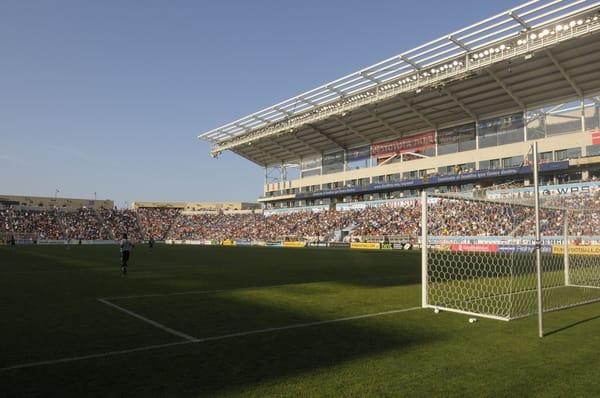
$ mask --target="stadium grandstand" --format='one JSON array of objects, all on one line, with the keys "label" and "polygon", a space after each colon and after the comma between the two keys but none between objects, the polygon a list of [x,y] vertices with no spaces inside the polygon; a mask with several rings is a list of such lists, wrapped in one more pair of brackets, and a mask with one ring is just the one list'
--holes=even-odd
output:
[{"label": "stadium grandstand", "polygon": [[[348,244],[352,242],[419,244],[421,208],[418,195],[422,190],[434,193],[457,192],[466,197],[489,200],[532,196],[532,163],[531,142],[537,141],[540,149],[542,192],[547,204],[560,199],[559,206],[599,208],[600,200],[600,5],[590,1],[532,1],[433,41],[199,136],[213,143],[212,155],[229,150],[265,168],[264,194],[257,203],[160,202],[136,201],[130,209],[116,209],[113,202],[55,198],[31,198],[4,196],[0,198],[0,233],[4,239],[14,235],[21,243],[78,240],[93,242],[112,242],[125,232],[136,241],[152,239],[174,243],[227,243],[264,245],[288,242],[301,245]],[[467,206],[459,202],[440,200],[429,210],[431,219],[446,220],[430,227],[437,235],[460,236],[493,236],[509,232],[497,213],[498,223],[476,225],[482,205]],[[545,233],[558,233],[558,225],[551,212],[544,213]],[[522,206],[513,218],[525,217],[529,208]],[[592,218],[588,229],[595,231],[600,219]]]},{"label": "stadium grandstand", "polygon": [[433,192],[460,192],[471,196],[483,190],[488,196],[500,195],[493,187],[526,189],[531,183],[531,141],[538,140],[542,164],[540,177],[546,193],[564,190],[588,190],[600,176],[600,18],[600,5],[595,1],[561,0],[555,1],[531,1],[274,105],[204,133],[198,137],[211,143],[213,157],[228,149],[265,169],[264,195],[257,200],[265,205],[266,214],[295,211],[319,211],[325,209],[363,209],[382,201],[393,204],[400,198],[414,197],[422,190]]}]

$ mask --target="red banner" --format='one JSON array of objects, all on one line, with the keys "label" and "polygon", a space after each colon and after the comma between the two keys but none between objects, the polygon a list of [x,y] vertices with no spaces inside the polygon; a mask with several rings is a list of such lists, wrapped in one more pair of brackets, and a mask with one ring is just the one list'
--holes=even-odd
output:
[{"label": "red banner", "polygon": [[592,132],[592,144],[595,145],[600,144],[600,130],[597,130]]},{"label": "red banner", "polygon": [[460,252],[478,252],[493,253],[498,252],[499,248],[498,244],[451,244],[451,251]]},{"label": "red banner", "polygon": [[371,145],[371,155],[376,158],[390,157],[391,156],[407,152],[417,152],[435,145],[435,132],[431,131],[395,140],[388,141]]}]

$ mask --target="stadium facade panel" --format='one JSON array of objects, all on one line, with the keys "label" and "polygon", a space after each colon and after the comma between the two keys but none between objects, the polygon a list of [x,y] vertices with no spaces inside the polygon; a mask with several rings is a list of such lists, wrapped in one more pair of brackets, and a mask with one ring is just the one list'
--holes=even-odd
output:
[{"label": "stadium facade panel", "polygon": [[532,1],[326,85],[201,135],[214,144],[213,156],[227,149],[265,168],[264,196],[259,200],[269,207],[294,207],[412,195],[419,189],[462,190],[501,183],[514,178],[526,183],[523,171],[528,159],[529,141],[538,140],[543,160],[548,164],[545,177],[549,183],[597,177],[598,131],[600,127],[600,9],[598,3],[583,1]]}]

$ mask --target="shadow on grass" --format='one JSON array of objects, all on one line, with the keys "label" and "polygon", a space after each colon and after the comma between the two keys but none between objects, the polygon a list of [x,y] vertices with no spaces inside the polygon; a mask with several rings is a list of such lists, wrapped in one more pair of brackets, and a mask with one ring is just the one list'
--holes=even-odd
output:
[{"label": "shadow on grass", "polygon": [[[268,292],[199,296],[195,298],[162,298],[163,302],[141,301],[131,309],[173,328],[200,337],[303,323],[319,322],[341,317],[388,310],[393,302],[400,309],[398,298],[389,293],[390,306],[383,305],[382,287],[413,284],[418,278],[418,263],[395,253],[360,253],[349,251],[268,249],[172,247],[160,247],[152,253],[137,248],[132,259],[132,280],[124,280],[95,269],[89,276],[66,279],[73,297],[121,295],[158,291],[172,292],[187,288],[219,287],[224,288],[256,286],[262,283],[306,283],[348,280],[346,293],[338,295],[328,286],[296,286]],[[422,324],[415,312],[275,331],[118,356],[23,369],[0,375],[8,387],[3,391],[6,395],[99,396],[199,396],[246,389],[261,384],[312,373],[359,359],[376,356],[390,350],[399,351],[446,338]],[[110,270],[115,262],[115,248],[94,247],[66,252],[54,247],[35,259],[41,267],[55,254],[60,261],[63,251],[68,259],[62,266],[75,268],[86,260]],[[61,289],[53,288],[37,298],[56,301]],[[50,287],[55,276],[46,275]],[[36,328],[36,319],[31,319],[31,328]],[[131,334],[137,334],[137,326],[132,326]],[[146,345],[140,335],[139,347]],[[361,285],[368,293],[359,293]],[[136,271],[144,278],[135,279]],[[139,329],[149,327],[140,322]]]},{"label": "shadow on grass", "polygon": [[600,319],[600,315],[595,315],[597,316],[589,317],[587,318],[570,324],[544,333],[545,336],[549,336],[569,329],[583,324],[589,322]]},{"label": "shadow on grass", "polygon": [[[428,329],[409,312],[372,318],[261,333],[131,354],[11,371],[0,376],[11,378],[5,391],[6,396],[35,395],[74,396],[210,396],[228,391],[241,393],[264,383],[268,384],[305,374],[310,374],[341,365],[346,362],[375,356],[391,350],[400,352],[415,345],[430,344],[445,337]],[[253,316],[258,320],[246,330],[260,328],[262,322],[270,326],[285,325],[289,323],[318,322],[327,318],[294,311],[286,311],[280,307],[237,301],[214,299],[213,304],[219,309],[232,311],[222,317],[242,327],[237,321],[249,322]],[[214,325],[195,331],[204,336],[233,331],[227,327]],[[196,326],[209,322],[209,319],[201,319]],[[180,316],[185,318],[191,314],[183,312]],[[281,393],[293,394],[293,390]],[[168,326],[178,328],[181,324]],[[183,329],[193,334],[194,330]]]}]

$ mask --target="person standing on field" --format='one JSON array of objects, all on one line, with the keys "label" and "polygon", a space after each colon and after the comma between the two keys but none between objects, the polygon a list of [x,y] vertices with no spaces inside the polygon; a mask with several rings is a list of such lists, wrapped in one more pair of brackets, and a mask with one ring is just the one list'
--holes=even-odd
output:
[{"label": "person standing on field", "polygon": [[122,275],[126,275],[127,273],[128,262],[130,257],[130,252],[133,248],[133,244],[129,241],[126,233],[123,233],[122,239],[120,243],[121,261],[121,267]]}]

